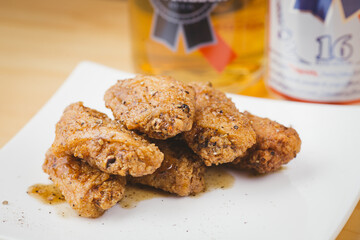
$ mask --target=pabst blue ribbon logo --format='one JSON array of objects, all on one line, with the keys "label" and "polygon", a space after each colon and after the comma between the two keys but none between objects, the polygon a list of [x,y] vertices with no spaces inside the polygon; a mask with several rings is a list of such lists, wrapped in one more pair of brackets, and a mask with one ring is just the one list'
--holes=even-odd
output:
[{"label": "pabst blue ribbon logo", "polygon": [[181,32],[183,33],[186,50],[188,52],[195,50],[202,46],[214,44],[216,42],[216,38],[213,32],[213,29],[210,22],[209,15],[216,3],[210,2],[194,3],[165,0],[150,0],[155,12],[155,15],[153,19],[152,34],[153,39],[164,44],[173,51],[177,50],[179,36]]},{"label": "pabst blue ribbon logo", "polygon": [[[296,0],[294,8],[297,9],[305,11],[310,11],[314,16],[319,17],[323,22],[326,18],[329,9],[334,0]],[[351,16],[359,10],[360,10],[360,0],[340,0],[343,10],[345,18],[349,18]]]},{"label": "pabst blue ribbon logo", "polygon": [[181,34],[183,35],[185,45],[185,49],[187,53],[198,50],[208,62],[216,71],[221,72],[225,69],[228,64],[235,60],[237,55],[233,50],[221,37],[214,29],[210,20],[210,14],[217,4],[216,2],[221,0],[188,0],[184,1],[176,0],[150,0],[151,3],[154,9],[154,13],[151,36],[153,40],[165,45],[170,49],[175,52],[177,51],[179,39]]}]

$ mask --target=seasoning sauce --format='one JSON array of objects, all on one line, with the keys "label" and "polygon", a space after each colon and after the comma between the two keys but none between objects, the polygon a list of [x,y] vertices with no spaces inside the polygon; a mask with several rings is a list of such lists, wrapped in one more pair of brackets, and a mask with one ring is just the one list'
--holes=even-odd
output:
[{"label": "seasoning sauce", "polygon": [[139,202],[150,199],[170,196],[170,194],[150,187],[138,185],[127,185],[126,188],[124,197],[119,203],[122,208],[124,208],[128,209],[136,207]]},{"label": "seasoning sauce", "polygon": [[[155,198],[164,197],[175,196],[175,195],[155,189],[150,187],[139,185],[127,185],[124,198],[119,202],[120,206],[124,208],[128,209],[136,207],[139,202],[146,200]],[[235,179],[231,174],[227,172],[225,168],[219,167],[210,167],[206,169],[205,178],[205,192],[209,192],[218,189],[227,189],[232,187],[235,181]],[[199,197],[203,195],[203,193],[199,193],[193,197]]]},{"label": "seasoning sauce", "polygon": [[[122,208],[130,209],[136,207],[139,202],[155,198],[174,196],[172,194],[159,190],[150,187],[139,185],[127,185],[124,197],[119,203]],[[205,192],[209,192],[218,189],[227,189],[232,187],[234,183],[235,179],[232,175],[227,172],[225,168],[219,167],[210,167],[206,169],[205,177],[205,181],[206,187]],[[65,202],[65,199],[60,190],[53,184],[45,185],[47,184],[36,184],[29,187],[27,193],[32,196],[38,199],[47,204],[59,204]],[[201,192],[195,196],[202,196]]]},{"label": "seasoning sauce", "polygon": [[231,174],[227,172],[225,168],[219,167],[210,167],[206,169],[205,178],[206,190],[204,191],[208,192],[217,189],[227,189],[232,187],[235,181],[235,178]]},{"label": "seasoning sauce", "polygon": [[59,204],[65,202],[65,199],[60,190],[53,184],[47,184],[49,185],[43,184],[36,184],[29,187],[27,193],[32,196],[38,199],[47,204]]}]

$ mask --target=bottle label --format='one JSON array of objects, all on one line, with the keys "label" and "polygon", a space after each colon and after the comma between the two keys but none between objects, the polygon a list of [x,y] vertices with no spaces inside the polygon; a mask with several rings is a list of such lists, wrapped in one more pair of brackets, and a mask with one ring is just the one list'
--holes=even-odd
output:
[{"label": "bottle label", "polygon": [[290,99],[304,101],[330,103],[345,103],[360,102],[360,1],[344,0],[270,0],[269,54],[268,85],[274,91]]},{"label": "bottle label", "polygon": [[222,72],[226,66],[236,58],[236,54],[231,48],[215,31],[210,20],[210,13],[216,6],[217,2],[221,2],[221,0],[195,0],[191,1],[157,0],[150,0],[151,3],[154,9],[154,14],[151,33],[151,38],[156,41],[164,45],[173,51],[176,52],[178,48],[178,42],[181,35],[183,36],[185,45],[185,51],[188,53],[198,50],[218,72]]},{"label": "bottle label", "polygon": [[[180,32],[184,33],[185,47],[188,52],[195,50],[202,46],[210,45],[215,43],[215,36],[210,22],[209,15],[215,4],[210,2],[198,3],[172,2],[168,0],[150,0],[155,10],[155,16],[153,20],[152,38],[160,42],[161,42],[174,51],[176,51]],[[196,31],[200,31],[202,34],[196,34]]]}]

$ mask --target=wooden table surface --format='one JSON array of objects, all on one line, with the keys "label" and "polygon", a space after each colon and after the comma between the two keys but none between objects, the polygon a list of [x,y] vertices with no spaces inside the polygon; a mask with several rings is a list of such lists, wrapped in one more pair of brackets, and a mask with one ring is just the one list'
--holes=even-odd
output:
[{"label": "wooden table surface", "polygon": [[[66,0],[62,1],[48,0],[0,0],[0,147],[4,146],[36,113],[54,93],[80,61],[87,60],[98,62],[125,71],[133,71],[131,56],[127,3],[125,0]],[[360,240],[360,201],[337,239]],[[268,95],[261,81],[257,86],[246,90],[244,94],[263,97]]]}]

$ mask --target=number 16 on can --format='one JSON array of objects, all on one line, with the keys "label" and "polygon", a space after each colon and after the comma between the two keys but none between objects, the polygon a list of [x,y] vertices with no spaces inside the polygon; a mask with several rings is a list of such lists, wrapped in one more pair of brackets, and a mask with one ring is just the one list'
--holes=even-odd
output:
[{"label": "number 16 on can", "polygon": [[347,104],[360,102],[360,1],[342,0],[270,0],[269,49],[269,59],[267,85],[271,91],[287,99],[308,102]]}]

